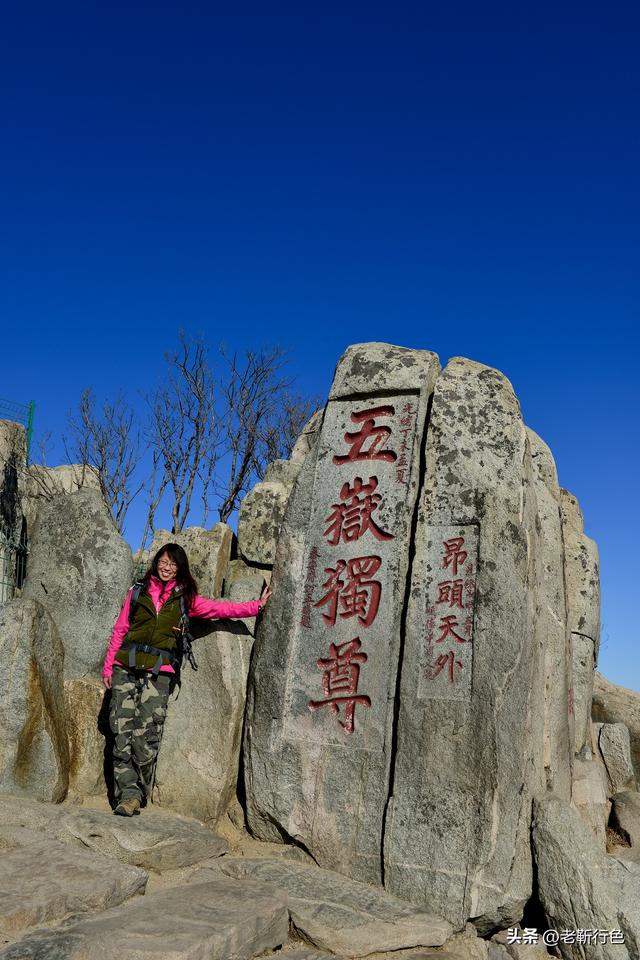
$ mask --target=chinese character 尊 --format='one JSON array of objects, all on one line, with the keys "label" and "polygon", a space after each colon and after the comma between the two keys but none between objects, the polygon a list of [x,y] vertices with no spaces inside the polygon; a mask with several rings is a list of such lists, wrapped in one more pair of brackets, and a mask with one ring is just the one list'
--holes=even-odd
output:
[{"label": "chinese character \u5c0a", "polygon": [[329,658],[320,658],[317,662],[318,668],[323,670],[322,685],[326,699],[319,701],[310,701],[307,706],[313,711],[328,706],[333,713],[339,715],[341,705],[344,709],[344,720],[338,720],[347,735],[352,735],[354,728],[355,710],[356,704],[371,707],[370,697],[357,694],[360,672],[360,664],[366,662],[368,658],[367,654],[361,651],[361,641],[357,637],[350,641],[339,645],[331,643],[329,647]]}]

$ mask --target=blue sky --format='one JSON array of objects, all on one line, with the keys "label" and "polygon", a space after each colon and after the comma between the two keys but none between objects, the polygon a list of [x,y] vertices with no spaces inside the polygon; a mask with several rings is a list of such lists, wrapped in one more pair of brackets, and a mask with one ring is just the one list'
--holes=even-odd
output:
[{"label": "blue sky", "polygon": [[639,301],[640,136],[638,131],[640,7],[630,4],[322,4],[15,4],[4,9],[0,45],[1,152],[0,299],[3,398],[37,401],[36,432],[58,435],[82,388],[92,384],[98,397],[145,392],[163,371],[163,352],[174,345],[178,326],[240,350],[263,343],[287,346],[299,391],[326,396],[336,361],[349,343],[376,339],[436,351],[443,361],[460,354],[497,367],[513,381],[526,421],[553,448],[561,483],[577,495],[601,552],[603,601],[602,671],[613,680],[640,689],[638,630],[632,610],[638,457],[636,329]]}]

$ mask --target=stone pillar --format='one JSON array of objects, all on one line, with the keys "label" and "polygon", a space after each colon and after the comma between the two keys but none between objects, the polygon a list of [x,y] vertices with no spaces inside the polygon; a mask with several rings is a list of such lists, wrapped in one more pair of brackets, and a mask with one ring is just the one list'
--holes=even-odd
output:
[{"label": "stone pillar", "polygon": [[528,443],[517,400],[507,379],[497,371],[463,358],[452,359],[436,382],[427,439],[425,481],[419,507],[398,707],[397,752],[385,833],[385,887],[400,897],[424,904],[460,928],[471,917],[482,932],[517,921],[531,892],[530,821],[532,793],[543,790],[543,653],[535,622],[540,589],[536,498]]},{"label": "stone pillar", "polygon": [[278,544],[272,582],[274,593],[258,631],[249,682],[245,748],[247,811],[251,831],[264,840],[291,838],[305,847],[321,865],[369,882],[380,882],[383,820],[388,796],[393,747],[394,708],[412,525],[421,469],[421,451],[429,399],[440,366],[435,354],[381,344],[351,346],[339,362],[319,434],[302,467],[289,502]]}]

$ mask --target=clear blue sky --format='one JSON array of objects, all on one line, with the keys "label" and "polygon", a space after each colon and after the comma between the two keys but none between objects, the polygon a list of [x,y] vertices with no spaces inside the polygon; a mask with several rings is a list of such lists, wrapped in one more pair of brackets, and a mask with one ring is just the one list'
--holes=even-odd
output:
[{"label": "clear blue sky", "polygon": [[5,4],[0,39],[2,125],[0,235],[1,397],[37,401],[37,430],[59,432],[82,387],[93,384],[98,397],[146,389],[156,380],[179,326],[239,349],[260,343],[288,345],[299,390],[326,396],[335,363],[348,343],[377,339],[472,358],[501,369],[514,383],[527,423],[550,444],[562,483],[577,495],[601,552],[603,599],[602,671],[613,680],[640,689],[634,546],[638,541],[638,394],[636,325],[639,311],[640,9],[637,4],[403,3],[94,4]]}]

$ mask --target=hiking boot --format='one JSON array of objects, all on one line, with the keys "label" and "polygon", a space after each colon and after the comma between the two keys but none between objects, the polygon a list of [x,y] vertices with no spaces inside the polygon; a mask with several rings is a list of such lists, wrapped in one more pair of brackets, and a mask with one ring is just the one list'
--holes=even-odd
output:
[{"label": "hiking boot", "polygon": [[114,815],[127,816],[129,817],[140,813],[140,802],[138,798],[134,797],[121,801],[114,810]]}]

